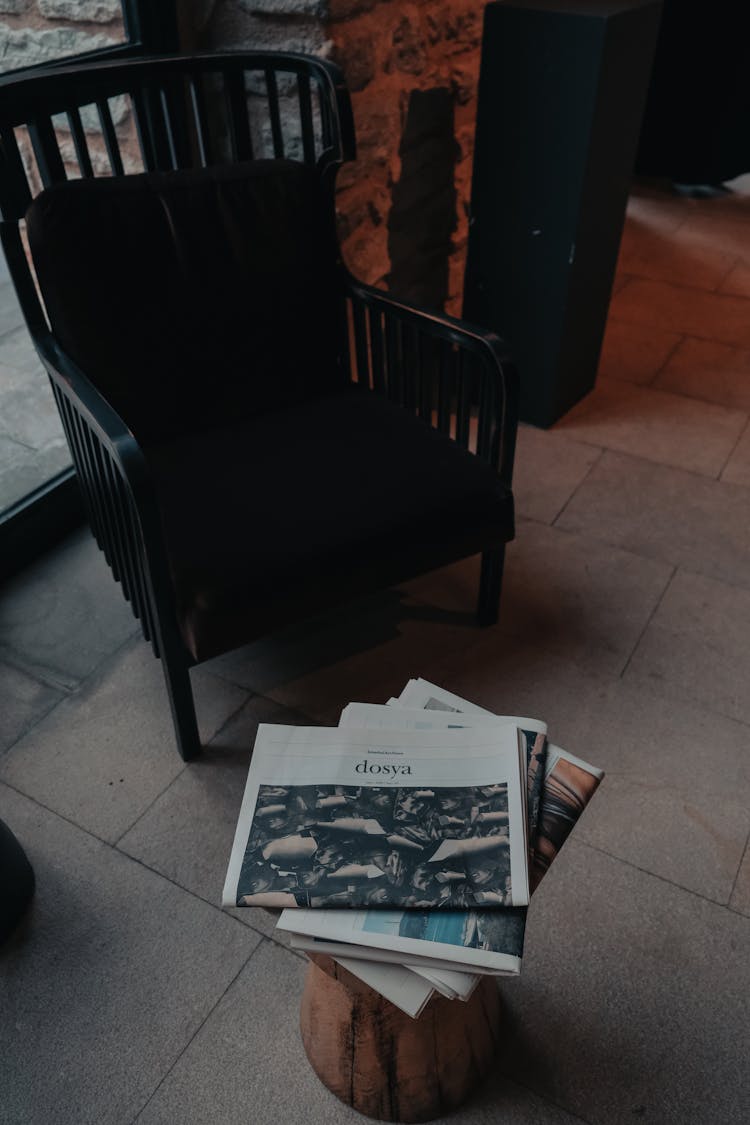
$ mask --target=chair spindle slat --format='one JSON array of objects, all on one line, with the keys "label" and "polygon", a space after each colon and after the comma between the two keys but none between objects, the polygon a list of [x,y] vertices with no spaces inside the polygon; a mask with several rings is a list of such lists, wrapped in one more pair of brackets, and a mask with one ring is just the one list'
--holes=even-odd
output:
[{"label": "chair spindle slat", "polygon": [[4,218],[16,218],[22,216],[31,201],[31,193],[26,172],[14,130],[8,126],[0,132],[0,203]]},{"label": "chair spindle slat", "polygon": [[362,386],[371,389],[372,385],[367,342],[367,325],[363,309],[359,301],[353,301],[352,306],[352,312],[354,331],[355,352],[358,383]]},{"label": "chair spindle slat", "polygon": [[183,85],[179,77],[170,82],[164,84],[160,91],[160,99],[172,166],[175,170],[190,168],[192,164],[189,139],[186,124],[186,93]]},{"label": "chair spindle slat", "polygon": [[44,188],[48,187],[55,183],[64,181],[66,177],[64,166],[54,128],[49,117],[39,117],[28,124],[28,131],[37,165]]},{"label": "chair spindle slat", "polygon": [[203,167],[207,167],[212,161],[213,149],[204,93],[201,83],[201,75],[197,73],[190,76],[189,81],[190,96],[191,100],[200,160]]},{"label": "chair spindle slat", "polygon": [[124,172],[122,160],[113,120],[108,102],[104,100],[100,100],[95,103],[104,139],[105,145],[113,176],[122,176]]},{"label": "chair spindle slat", "polygon": [[372,386],[375,391],[385,394],[387,389],[384,356],[382,320],[381,314],[370,306],[368,313],[370,344],[370,352],[372,363]]},{"label": "chair spindle slat", "polygon": [[77,161],[82,178],[92,178],[94,174],[86,137],[78,107],[71,107],[66,113]]},{"label": "chair spindle slat", "polygon": [[275,159],[283,159],[285,155],[284,141],[280,114],[278,88],[275,70],[267,67],[264,71],[268,101],[268,106],[273,147],[273,154]]},{"label": "chair spindle slat", "polygon": [[304,159],[306,163],[314,164],[316,159],[311,93],[309,76],[305,74],[299,74],[297,80],[298,96]]},{"label": "chair spindle slat", "polygon": [[244,75],[244,71],[234,70],[225,75],[225,96],[227,109],[230,141],[233,159],[239,161],[251,160],[253,156],[253,151],[249,123],[247,97]]},{"label": "chair spindle slat", "polygon": [[440,340],[438,351],[437,379],[438,387],[437,427],[440,432],[450,435],[452,390],[451,383],[451,374],[453,358],[451,346]]},{"label": "chair spindle slat", "polygon": [[457,374],[456,430],[456,441],[462,448],[468,448],[469,444],[472,379],[473,368],[469,358],[463,351],[459,351],[456,356]]}]

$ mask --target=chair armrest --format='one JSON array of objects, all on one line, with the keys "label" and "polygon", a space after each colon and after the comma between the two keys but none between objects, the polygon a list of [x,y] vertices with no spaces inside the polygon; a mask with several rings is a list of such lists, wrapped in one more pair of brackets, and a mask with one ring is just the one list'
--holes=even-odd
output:
[{"label": "chair armrest", "polygon": [[162,647],[156,607],[174,599],[157,502],[149,468],[142,449],[124,421],[46,330],[33,332],[35,345],[49,376],[82,491],[87,512],[94,536],[142,627],[146,639],[151,641],[158,656]]},{"label": "chair armrest", "polygon": [[348,277],[344,288],[351,307],[350,327],[352,379],[416,412],[420,417],[495,468],[506,485],[511,485],[518,418],[518,375],[499,336],[455,318],[415,307]]}]

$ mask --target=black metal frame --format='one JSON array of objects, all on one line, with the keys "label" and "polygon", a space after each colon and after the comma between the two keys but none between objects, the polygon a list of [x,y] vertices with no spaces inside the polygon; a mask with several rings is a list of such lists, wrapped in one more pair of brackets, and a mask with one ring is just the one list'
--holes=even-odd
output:
[{"label": "black metal frame", "polygon": [[[132,99],[146,169],[167,170],[214,163],[208,119],[201,99],[202,75],[221,75],[233,160],[253,158],[244,83],[247,72],[265,75],[274,155],[285,155],[278,103],[278,73],[296,75],[304,160],[317,165],[333,216],[334,178],[341,163],[354,157],[355,145],[350,100],[340,71],[328,62],[299,55],[255,52],[150,58],[91,64],[0,82],[0,234],[12,276],[34,343],[49,375],[80,482],[92,531],[164,668],[180,754],[188,760],[201,750],[188,669],[194,662],[181,637],[159,515],[146,458],[131,431],[89,379],[62,350],[48,326],[22,244],[19,224],[32,197],[13,129],[27,124],[44,187],[66,177],[50,116],[67,112],[82,175],[93,175],[77,107],[95,102],[114,174],[123,173],[106,98],[127,92]],[[341,288],[349,323],[349,341],[342,344],[352,380],[403,405],[494,467],[510,488],[517,420],[518,379],[498,337],[451,318],[420,310],[354,280],[341,264]],[[502,547],[484,552],[477,615],[483,625],[497,620],[504,552]],[[320,138],[315,144],[312,92],[318,91]],[[478,406],[475,434],[471,418],[473,403]]]}]

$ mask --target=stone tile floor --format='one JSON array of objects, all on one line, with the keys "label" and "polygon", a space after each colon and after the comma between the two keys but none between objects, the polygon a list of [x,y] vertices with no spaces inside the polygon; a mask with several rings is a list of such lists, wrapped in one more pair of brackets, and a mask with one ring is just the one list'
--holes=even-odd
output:
[{"label": "stone tile floor", "polygon": [[480,633],[471,622],[477,560],[453,566],[215,661],[194,674],[206,756],[188,767],[176,756],[160,669],[142,642],[88,535],[79,532],[8,586],[0,599],[0,814],[21,838],[37,870],[39,890],[28,921],[0,957],[0,1122],[47,1123],[328,1125],[357,1119],[319,1084],[304,1060],[296,1026],[304,963],[275,936],[267,915],[217,907],[254,730],[259,721],[333,721],[348,699],[382,700],[419,673],[496,710],[541,715],[559,743],[606,768],[608,778],[538,893],[530,913],[523,976],[502,986],[506,1035],[494,1078],[452,1119],[459,1125],[624,1125],[628,1123],[731,1125],[750,1121],[747,1075],[750,983],[750,435],[750,193],[699,203],[642,188],[633,196],[598,387],[550,432],[522,428],[517,457],[518,539],[510,550],[501,623]]},{"label": "stone tile floor", "polygon": [[31,342],[12,284],[7,278],[4,269],[0,272],[0,513],[70,465],[70,457],[47,377]]}]

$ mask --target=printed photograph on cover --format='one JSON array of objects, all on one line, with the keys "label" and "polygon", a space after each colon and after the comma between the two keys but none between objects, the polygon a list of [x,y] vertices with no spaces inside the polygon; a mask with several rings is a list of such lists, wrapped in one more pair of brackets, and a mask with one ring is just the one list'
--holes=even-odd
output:
[{"label": "printed photograph on cover", "polygon": [[[537,887],[569,835],[601,781],[601,771],[592,772],[568,758],[559,756],[545,778],[540,803],[539,818],[530,871],[530,881],[532,891]],[[553,754],[558,748],[552,748]]]},{"label": "printed photograph on cover", "polygon": [[427,911],[413,910],[406,912],[382,911],[367,911],[361,929],[364,934],[379,934],[462,947],[466,949],[477,949],[498,952],[521,958],[523,951],[526,908],[510,908],[502,911]]},{"label": "printed photograph on cover", "polygon": [[461,908],[511,905],[512,897],[507,784],[454,787],[303,785],[274,786],[261,784],[237,887],[237,905],[246,905],[261,894],[290,894],[298,906],[373,906],[413,908]]}]

